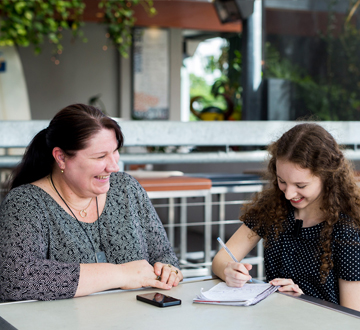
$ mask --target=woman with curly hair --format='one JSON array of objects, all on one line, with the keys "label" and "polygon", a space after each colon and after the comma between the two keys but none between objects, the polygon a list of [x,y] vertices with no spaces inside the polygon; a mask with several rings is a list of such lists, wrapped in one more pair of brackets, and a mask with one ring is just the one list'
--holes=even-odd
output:
[{"label": "woman with curly hair", "polygon": [[[278,291],[292,291],[309,295],[360,311],[360,191],[356,183],[352,168],[345,158],[334,138],[321,126],[312,123],[298,124],[282,135],[279,140],[267,147],[271,157],[268,166],[268,178],[271,185],[255,196],[251,203],[245,206],[240,219],[243,223],[226,244],[238,260],[242,260],[256,245],[260,239],[264,239],[264,257],[266,277],[271,284],[281,286]],[[213,260],[213,271],[230,286],[240,287],[251,278],[249,271],[252,265],[232,262],[225,250],[221,249]]]}]

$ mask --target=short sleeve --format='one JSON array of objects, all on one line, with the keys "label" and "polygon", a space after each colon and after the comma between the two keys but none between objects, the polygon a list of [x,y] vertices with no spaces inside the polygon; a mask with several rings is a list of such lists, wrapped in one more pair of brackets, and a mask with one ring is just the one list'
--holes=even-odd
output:
[{"label": "short sleeve", "polygon": [[244,220],[243,218],[243,223],[250,229],[253,231],[262,238],[264,238],[265,234],[264,226],[260,225],[261,226],[258,226],[258,222],[259,220],[254,217],[249,215],[250,216],[246,216]]},{"label": "short sleeve", "polygon": [[335,232],[333,246],[333,253],[334,267],[338,274],[339,278],[348,281],[360,281],[360,230],[351,225],[350,220],[343,219],[334,229]]}]

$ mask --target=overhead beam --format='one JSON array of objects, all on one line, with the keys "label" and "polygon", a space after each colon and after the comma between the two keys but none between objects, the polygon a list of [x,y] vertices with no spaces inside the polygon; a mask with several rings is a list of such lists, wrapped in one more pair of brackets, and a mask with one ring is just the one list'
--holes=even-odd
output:
[{"label": "overhead beam", "polygon": [[[225,25],[222,25],[219,20],[213,5],[212,2],[195,0],[171,0],[167,1],[157,0],[153,0],[154,7],[158,13],[155,15],[150,17],[147,12],[141,4],[133,6],[136,21],[135,25],[141,27],[146,27],[153,26],[165,28],[172,28],[191,29],[207,31],[226,32],[240,32],[242,27],[241,22],[230,23]],[[99,0],[85,0],[86,7],[83,15],[85,21],[99,22],[102,17],[102,12],[98,7]]]}]

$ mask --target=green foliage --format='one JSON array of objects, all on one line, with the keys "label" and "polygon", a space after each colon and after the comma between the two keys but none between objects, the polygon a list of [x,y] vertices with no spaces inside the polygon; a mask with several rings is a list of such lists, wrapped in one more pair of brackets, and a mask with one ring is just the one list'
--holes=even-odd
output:
[{"label": "green foliage", "polygon": [[128,49],[132,42],[132,27],[134,26],[135,20],[132,7],[137,4],[141,3],[150,16],[155,15],[157,10],[153,6],[153,1],[149,0],[144,1],[136,0],[129,1],[127,0],[119,0],[115,1],[101,0],[99,4],[99,8],[104,10],[104,17],[102,23],[106,25],[109,36],[113,44],[118,50],[123,57],[128,57]]},{"label": "green foliage", "polygon": [[81,21],[81,16],[85,7],[84,3],[80,0],[70,0],[66,1],[54,0],[35,0],[29,1],[7,0],[0,1],[0,11],[1,15],[0,24],[0,46],[8,46],[17,45],[26,47],[31,44],[35,46],[35,54],[40,53],[41,49],[40,45],[43,44],[45,38],[54,45],[54,53],[61,53],[63,48],[61,44],[62,34],[62,30],[71,30],[74,37],[82,35],[80,28],[83,24]]},{"label": "green foliage", "polygon": [[221,53],[219,57],[209,56],[207,59],[207,64],[205,68],[207,72],[213,73],[215,70],[219,70],[221,73],[221,77],[215,81],[212,87],[212,94],[216,96],[221,93],[240,98],[242,90],[240,84],[242,57],[240,51],[236,49],[231,52],[229,42],[228,42],[221,47]]},{"label": "green foliage", "polygon": [[265,54],[266,54],[264,78],[274,78],[287,80],[293,83],[294,88],[296,92],[295,97],[298,101],[299,99],[309,113],[316,114],[323,119],[326,117],[326,101],[321,97],[325,92],[325,86],[318,84],[304,69],[293,63],[288,58],[281,58],[279,51],[268,42],[265,45]]},{"label": "green foliage", "polygon": [[211,92],[211,86],[207,84],[207,83],[203,77],[199,77],[193,74],[190,74],[190,98],[197,96],[202,96],[203,98],[201,101],[202,108],[208,107],[209,106],[213,106],[218,107],[221,109],[226,109],[226,102],[221,98],[215,97]]},{"label": "green foliage", "polygon": [[206,62],[205,69],[208,73],[212,73],[216,70],[220,70],[221,74],[226,76],[228,72],[229,64],[229,46],[228,41],[221,46],[221,53],[217,59],[214,55],[211,55],[206,58]]},{"label": "green foliage", "polygon": [[305,70],[294,64],[289,60],[285,58],[281,58],[279,51],[275,48],[268,42],[266,42],[265,46],[266,62],[264,78],[276,78],[288,80],[296,83],[301,81],[305,75],[306,79],[311,77],[307,76]]},{"label": "green foliage", "polygon": [[[53,52],[61,55],[63,48],[61,43],[63,30],[70,30],[74,37],[82,37],[82,41],[86,42],[87,38],[83,37],[83,33],[80,28],[84,25],[82,16],[85,8],[84,0],[31,0],[27,1],[11,0],[0,0],[0,46],[9,46],[16,45],[26,47],[30,45],[34,45],[36,54],[41,53],[41,46],[46,39],[54,45]],[[103,21],[101,22],[107,26],[108,36],[123,57],[127,57],[128,48],[131,44],[132,28],[135,22],[134,13],[132,9],[133,6],[141,3],[150,15],[157,14],[152,0],[133,0],[129,1],[123,0],[110,1],[106,0],[99,0],[99,9],[104,11]]]},{"label": "green foliage", "polygon": [[[222,94],[228,95],[234,103],[234,112],[231,118],[237,120],[241,119],[242,100],[241,95],[243,90],[240,83],[242,70],[242,56],[239,50],[240,46],[240,40],[239,36],[236,36],[226,42],[221,48],[221,53],[219,57],[209,56],[207,59],[206,71],[211,73],[218,69],[221,73],[221,77],[215,81],[211,88],[211,94],[216,98]],[[225,109],[226,107],[226,102],[224,101]]]}]

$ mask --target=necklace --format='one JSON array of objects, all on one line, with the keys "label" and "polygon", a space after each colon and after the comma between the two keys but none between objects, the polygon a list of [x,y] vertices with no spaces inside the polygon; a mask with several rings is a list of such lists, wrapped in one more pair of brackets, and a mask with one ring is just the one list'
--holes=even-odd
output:
[{"label": "necklace", "polygon": [[85,233],[88,239],[92,246],[93,250],[95,254],[95,259],[97,263],[106,263],[107,261],[105,253],[102,249],[101,237],[100,224],[99,213],[97,196],[96,199],[96,203],[98,219],[97,220],[99,235],[100,243],[100,247],[99,251],[96,251],[93,241],[89,236],[87,232],[80,222],[79,221],[65,200],[60,194],[53,182],[52,177],[50,173],[49,179],[54,189],[58,195],[64,203],[67,206],[71,213],[77,221],[77,222],[81,228]]},{"label": "necklace", "polygon": [[87,215],[86,209],[89,207],[93,199],[93,196],[90,200],[90,201],[87,207],[81,210],[76,209],[69,203],[72,207],[74,209],[79,212],[80,216],[83,218],[85,218]]},{"label": "necklace", "polygon": [[54,189],[58,194],[67,206],[68,207],[69,207],[68,204],[72,206],[71,207],[76,211],[80,213],[78,214],[83,218],[85,218],[87,215],[87,211],[86,211],[90,205],[93,199],[93,197],[91,197],[89,204],[83,209],[79,210],[73,207],[73,205],[69,202],[66,203],[65,200],[65,198],[61,197],[57,190],[56,189],[53,182],[52,177],[48,176],[48,178],[49,182]]}]

